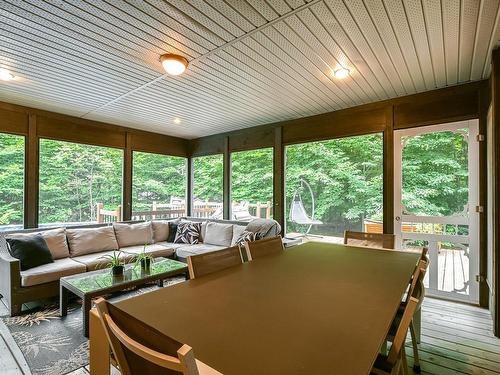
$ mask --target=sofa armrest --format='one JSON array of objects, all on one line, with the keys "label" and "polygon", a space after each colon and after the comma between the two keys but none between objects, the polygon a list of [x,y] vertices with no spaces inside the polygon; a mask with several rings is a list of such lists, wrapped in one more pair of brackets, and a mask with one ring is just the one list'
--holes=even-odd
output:
[{"label": "sofa armrest", "polygon": [[20,261],[12,256],[6,252],[0,252],[0,294],[9,301],[13,290],[18,289],[21,287]]}]

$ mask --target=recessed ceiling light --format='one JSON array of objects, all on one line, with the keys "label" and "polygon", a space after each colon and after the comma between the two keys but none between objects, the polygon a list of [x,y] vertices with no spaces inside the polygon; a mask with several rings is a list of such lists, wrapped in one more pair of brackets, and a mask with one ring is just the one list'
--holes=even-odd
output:
[{"label": "recessed ceiling light", "polygon": [[179,124],[181,123],[181,119],[177,117],[176,116],[173,120],[173,121],[175,124]]},{"label": "recessed ceiling light", "polygon": [[160,57],[160,60],[166,72],[171,75],[179,75],[183,73],[187,67],[188,63],[187,59],[179,55],[171,54],[165,54]]},{"label": "recessed ceiling light", "polygon": [[334,71],[334,77],[338,79],[343,79],[348,77],[350,73],[350,72],[348,69],[344,68],[339,68]]},{"label": "recessed ceiling light", "polygon": [[10,81],[15,79],[16,77],[11,73],[8,70],[4,69],[0,69],[0,80],[5,81]]}]

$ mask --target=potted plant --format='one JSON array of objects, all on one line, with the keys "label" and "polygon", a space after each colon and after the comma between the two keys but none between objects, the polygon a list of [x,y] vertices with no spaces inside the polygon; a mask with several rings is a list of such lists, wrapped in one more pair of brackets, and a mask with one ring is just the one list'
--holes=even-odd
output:
[{"label": "potted plant", "polygon": [[150,255],[146,253],[146,247],[149,245],[146,243],[143,248],[143,252],[141,253],[136,256],[136,266],[140,264],[141,268],[141,270],[145,271],[149,271],[151,267],[151,266],[154,262],[154,258]]},{"label": "potted plant", "polygon": [[105,255],[100,258],[106,261],[105,262],[106,266],[111,268],[113,276],[118,276],[123,275],[124,271],[124,266],[125,262],[124,261],[121,257],[122,253],[121,251],[113,251],[113,254]]}]

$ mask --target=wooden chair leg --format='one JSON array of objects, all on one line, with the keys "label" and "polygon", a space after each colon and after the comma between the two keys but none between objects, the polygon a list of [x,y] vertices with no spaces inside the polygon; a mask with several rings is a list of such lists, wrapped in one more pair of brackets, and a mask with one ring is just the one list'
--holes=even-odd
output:
[{"label": "wooden chair leg", "polygon": [[414,329],[416,341],[417,344],[420,344],[421,340],[421,314],[422,312],[420,307],[415,313],[412,320],[412,324],[414,327]]},{"label": "wooden chair leg", "polygon": [[403,375],[408,375],[408,367],[406,354],[405,347],[404,344],[401,350],[401,357],[402,355],[401,361],[402,371]]},{"label": "wooden chair leg", "polygon": [[414,360],[413,369],[415,373],[420,374],[421,370],[420,364],[419,361],[419,354],[418,350],[417,339],[414,325],[413,320],[410,324],[410,334],[412,343],[413,351],[413,356]]}]

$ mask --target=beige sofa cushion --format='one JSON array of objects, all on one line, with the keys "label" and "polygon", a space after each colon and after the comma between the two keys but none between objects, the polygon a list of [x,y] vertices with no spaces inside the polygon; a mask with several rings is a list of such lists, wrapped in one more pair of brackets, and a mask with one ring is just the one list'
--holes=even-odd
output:
[{"label": "beige sofa cushion", "polygon": [[201,243],[203,244],[188,245],[184,244],[180,247],[176,249],[176,254],[178,258],[186,259],[189,256],[201,254],[215,251],[220,250],[226,248],[225,246],[209,245],[211,244]]},{"label": "beige sofa cushion", "polygon": [[[144,250],[144,246],[136,245],[138,246],[132,246],[119,249],[124,252],[135,256],[136,255],[140,254],[144,251],[146,254],[150,255],[155,258],[160,257],[168,257],[172,256],[175,252],[174,247],[169,246],[165,243],[161,243],[157,244],[148,245]],[[181,243],[177,245],[182,245]]]},{"label": "beige sofa cushion", "polygon": [[206,232],[204,238],[204,243],[213,245],[230,247],[231,242],[233,235],[233,224],[228,224],[212,222],[208,222],[206,228]]},{"label": "beige sofa cushion", "polygon": [[70,253],[71,257],[75,257],[83,255],[118,249],[118,245],[113,227],[109,226],[108,227],[90,228],[70,229],[68,228],[66,232],[68,240]]},{"label": "beige sofa cushion", "polygon": [[151,222],[143,222],[141,223],[130,224],[126,223],[113,223],[113,227],[115,232],[117,241],[120,248],[132,246],[136,245],[153,244],[153,232]]},{"label": "beige sofa cushion", "polygon": [[69,257],[70,254],[66,238],[66,232],[65,228],[58,228],[50,230],[37,232],[23,233],[19,233],[9,234],[6,238],[20,239],[39,234],[43,237],[47,245],[54,260],[65,258]]},{"label": "beige sofa cushion", "polygon": [[[72,258],[75,261],[85,266],[87,271],[93,271],[99,269],[103,269],[108,268],[109,259],[104,258],[104,256],[109,255],[113,255],[114,251],[107,251],[109,252],[104,252],[88,254]],[[121,253],[120,258],[126,263],[133,261],[133,255],[129,254]]]},{"label": "beige sofa cushion", "polygon": [[167,241],[167,240],[169,233],[169,222],[167,221],[153,221],[151,222],[153,234],[153,239],[154,243],[162,242]]},{"label": "beige sofa cushion", "polygon": [[69,258],[65,258],[56,260],[52,263],[36,267],[25,271],[21,271],[21,285],[24,287],[32,286],[57,281],[62,277],[82,273],[86,271],[86,266]]},{"label": "beige sofa cushion", "polygon": [[233,234],[231,242],[231,246],[235,246],[237,241],[241,234],[245,231],[246,227],[247,226],[239,225],[234,225],[233,228]]}]

